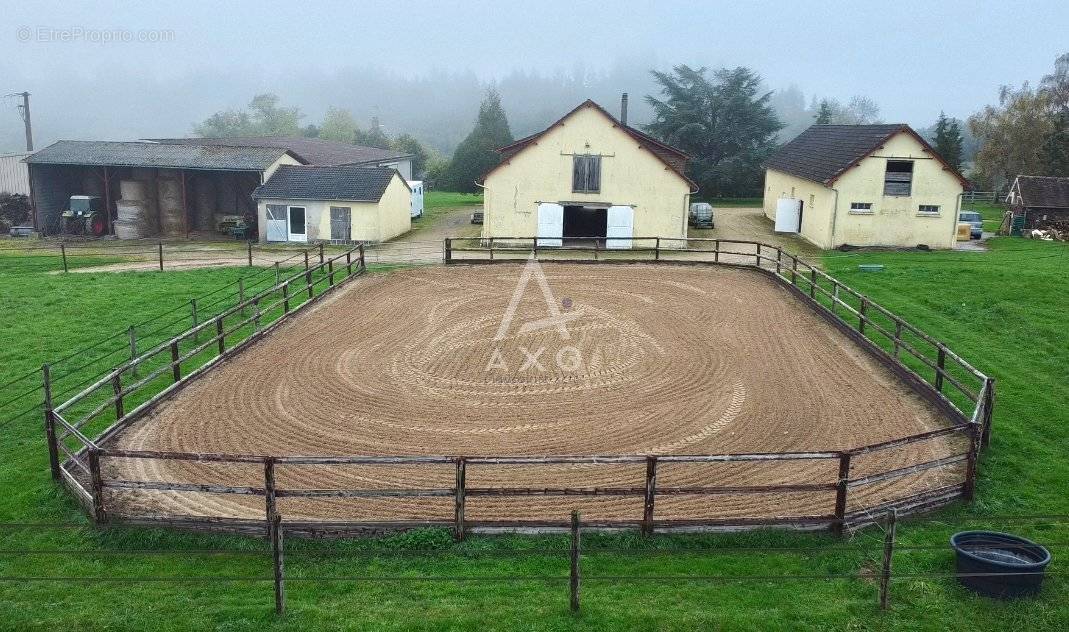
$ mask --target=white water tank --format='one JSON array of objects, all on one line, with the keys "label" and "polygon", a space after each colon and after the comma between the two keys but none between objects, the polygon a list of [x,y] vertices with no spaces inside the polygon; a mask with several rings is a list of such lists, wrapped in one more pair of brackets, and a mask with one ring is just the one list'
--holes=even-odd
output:
[{"label": "white water tank", "polygon": [[801,200],[796,198],[785,198],[778,199],[775,220],[774,231],[778,233],[797,233],[800,231],[801,209]]}]

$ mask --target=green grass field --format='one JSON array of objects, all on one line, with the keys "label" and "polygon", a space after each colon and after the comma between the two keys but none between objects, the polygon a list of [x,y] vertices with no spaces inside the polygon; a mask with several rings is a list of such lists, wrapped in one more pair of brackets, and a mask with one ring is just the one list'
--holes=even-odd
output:
[{"label": "green grass field", "polygon": [[[152,529],[92,528],[70,497],[50,481],[40,418],[5,424],[0,451],[0,522],[53,522],[85,526],[46,529],[6,527],[0,533],[0,629],[138,630],[485,629],[580,630],[770,629],[945,630],[1056,630],[1069,628],[1069,577],[1051,576],[1040,598],[1008,603],[972,596],[949,579],[911,576],[924,571],[949,572],[952,558],[946,548],[902,550],[896,557],[890,612],[877,609],[876,584],[868,575],[878,565],[882,532],[872,527],[841,542],[829,535],[773,531],[699,536],[585,536],[583,608],[577,616],[568,612],[566,537],[549,536],[472,537],[457,545],[445,531],[427,530],[371,541],[290,541],[288,548],[288,613],[274,616],[269,559],[263,542],[252,538],[191,535]],[[984,515],[1069,513],[1069,331],[1064,322],[1069,309],[1069,245],[998,237],[989,252],[935,252],[827,253],[825,269],[939,338],[999,381],[993,442],[981,460],[977,501],[900,524],[899,539],[904,545],[940,547],[960,527],[1004,527],[1048,542],[1069,543],[1069,525],[990,522]],[[0,261],[2,368],[10,374],[32,367],[229,282],[248,269],[48,276],[27,262]],[[592,577],[688,575],[781,575],[787,574],[833,578],[747,581],[614,581]],[[423,576],[535,577],[528,581],[415,581]],[[99,578],[106,581],[49,583],[5,580],[13,576]],[[317,576],[364,576],[380,581],[300,581]],[[1069,547],[1056,548],[1052,571],[1065,572]],[[164,577],[232,578],[226,581],[160,581]],[[884,263],[882,273],[860,273],[859,263]]]}]

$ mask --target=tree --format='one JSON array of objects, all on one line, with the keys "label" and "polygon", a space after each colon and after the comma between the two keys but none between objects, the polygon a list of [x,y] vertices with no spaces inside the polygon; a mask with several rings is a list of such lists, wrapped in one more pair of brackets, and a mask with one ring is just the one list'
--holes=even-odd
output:
[{"label": "tree", "polygon": [[427,165],[428,153],[426,149],[416,138],[409,134],[405,133],[398,136],[390,141],[390,148],[392,149],[412,156],[412,172],[414,176],[422,176]]},{"label": "tree", "polygon": [[1017,174],[1049,175],[1045,143],[1050,137],[1053,126],[1046,96],[1025,83],[1019,90],[1004,85],[1000,91],[998,106],[988,106],[968,119],[970,130],[981,140],[982,145],[975,158],[973,178],[987,186],[1000,189],[1010,182]]},{"label": "tree", "polygon": [[370,128],[366,131],[360,129],[356,129],[353,143],[359,145],[384,149],[390,149],[390,140],[383,130],[377,117],[373,117]]},{"label": "tree", "polygon": [[958,121],[948,117],[941,111],[934,129],[934,149],[954,168],[960,170],[962,163],[963,139]]},{"label": "tree", "polygon": [[442,175],[439,189],[461,192],[477,192],[476,181],[500,162],[500,156],[495,150],[500,147],[511,143],[513,139],[505,113],[501,105],[500,97],[495,88],[491,87],[480,107],[474,129],[458,146],[449,165]]},{"label": "tree", "polygon": [[255,96],[249,104],[248,110],[228,110],[216,113],[194,127],[194,131],[197,135],[205,137],[266,136],[294,136],[300,133],[299,121],[303,116],[297,107],[287,108],[279,107],[279,96],[269,93],[264,93]]},{"label": "tree", "polygon": [[834,113],[832,106],[828,99],[822,99],[819,104],[819,109],[816,114],[815,120],[815,124],[825,125],[827,124],[831,124],[833,119]]},{"label": "tree", "polygon": [[351,113],[345,109],[329,107],[319,128],[318,138],[349,143],[354,143],[357,130],[357,125]]},{"label": "tree", "polygon": [[839,122],[843,124],[859,125],[875,123],[879,121],[880,107],[871,99],[867,97],[858,95],[853,97],[850,102],[841,113]]},{"label": "tree", "polygon": [[771,92],[761,93],[761,77],[748,68],[720,69],[712,73],[712,79],[706,76],[707,68],[693,69],[686,65],[678,65],[669,73],[651,71],[660,86],[663,99],[648,95],[645,100],[653,107],[654,121],[645,127],[648,132],[665,142],[690,154],[692,158],[688,165],[688,175],[699,184],[705,196],[733,196],[755,194],[761,190],[762,163],[775,148],[775,138],[782,125],[770,107]]},{"label": "tree", "polygon": [[1050,113],[1050,128],[1044,141],[1044,152],[1047,165],[1047,172],[1052,175],[1069,176],[1069,52],[1056,59],[1054,72],[1043,77],[1040,86],[1040,92],[1046,98]]}]

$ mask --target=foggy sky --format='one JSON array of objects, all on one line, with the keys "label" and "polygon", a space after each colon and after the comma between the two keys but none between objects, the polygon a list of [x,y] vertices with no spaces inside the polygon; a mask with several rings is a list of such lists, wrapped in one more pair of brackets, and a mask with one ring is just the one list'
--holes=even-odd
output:
[{"label": "foggy sky", "polygon": [[[317,123],[329,105],[350,109],[362,123],[376,113],[392,133],[410,131],[430,143],[449,148],[468,131],[487,81],[498,80],[515,136],[527,134],[589,96],[614,107],[619,91],[632,92],[636,118],[647,114],[640,97],[653,89],[647,70],[681,63],[714,67],[748,65],[760,73],[771,90],[795,86],[806,96],[833,97],[845,102],[858,93],[877,101],[884,121],[929,126],[941,110],[961,119],[996,99],[999,85],[1037,81],[1069,47],[1069,3],[1055,0],[1008,4],[989,2],[819,2],[748,3],[539,1],[399,2],[115,2],[91,4],[2,1],[0,7],[0,93],[31,91],[37,148],[61,138],[130,139],[149,136],[190,135],[192,125],[218,110],[244,106],[257,92],[272,91],[307,114],[302,123]],[[0,152],[22,149],[22,126],[13,99],[0,99]],[[554,94],[540,99],[539,87],[552,84]],[[141,36],[170,40],[152,43],[136,41]],[[130,41],[91,41],[105,38],[134,38]]]}]

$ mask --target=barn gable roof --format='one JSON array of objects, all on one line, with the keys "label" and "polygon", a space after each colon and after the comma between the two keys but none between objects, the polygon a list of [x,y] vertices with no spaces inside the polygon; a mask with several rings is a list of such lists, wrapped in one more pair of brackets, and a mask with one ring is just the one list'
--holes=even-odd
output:
[{"label": "barn gable roof", "polygon": [[1040,208],[1069,208],[1069,177],[1058,177],[1018,175],[1013,187],[1021,198],[1021,206]]},{"label": "barn gable roof", "polygon": [[830,186],[843,174],[884,145],[890,138],[900,133],[908,134],[917,140],[927,152],[966,186],[968,182],[960,172],[951,166],[919,134],[905,124],[843,125],[812,125],[795,138],[781,147],[766,161],[765,167]]},{"label": "barn gable roof", "polygon": [[483,175],[483,180],[500,167],[508,163],[509,159],[534,144],[537,140],[584,108],[592,108],[607,118],[612,124],[638,141],[639,145],[651,152],[672,171],[678,175],[696,190],[698,186],[684,173],[689,155],[682,151],[664,143],[636,129],[624,124],[606,110],[591,99],[588,99],[542,131],[513,142],[496,150],[502,155],[502,161]]},{"label": "barn gable roof", "polygon": [[395,169],[384,167],[366,167],[351,165],[327,166],[284,165],[279,167],[265,183],[254,190],[252,196],[257,199],[335,200],[376,202],[381,199],[394,176],[400,177]]},{"label": "barn gable roof", "polygon": [[196,145],[163,145],[152,142],[83,141],[61,140],[29,156],[24,162],[35,164],[80,165],[118,167],[137,167],[210,170],[263,171],[267,169],[284,155],[293,154],[284,148],[240,147]]}]

